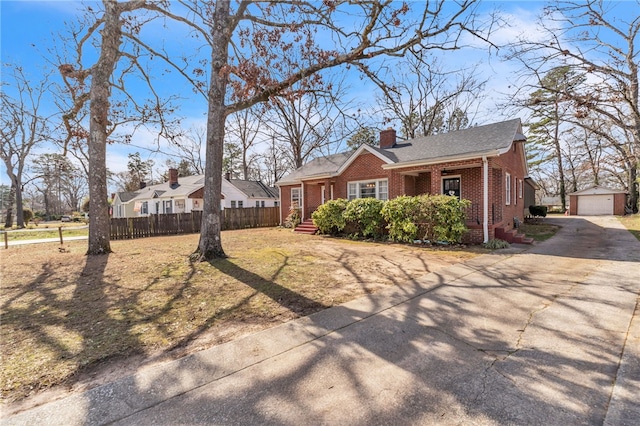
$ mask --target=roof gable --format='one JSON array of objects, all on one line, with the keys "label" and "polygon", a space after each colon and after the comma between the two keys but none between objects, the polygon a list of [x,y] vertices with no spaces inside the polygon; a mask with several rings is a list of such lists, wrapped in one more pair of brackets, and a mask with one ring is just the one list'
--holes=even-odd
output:
[{"label": "roof gable", "polygon": [[374,155],[387,164],[391,164],[395,162],[388,153],[384,150],[365,144],[363,144],[350,156],[347,159],[337,170],[336,174],[340,174],[350,166],[356,158],[366,152]]}]

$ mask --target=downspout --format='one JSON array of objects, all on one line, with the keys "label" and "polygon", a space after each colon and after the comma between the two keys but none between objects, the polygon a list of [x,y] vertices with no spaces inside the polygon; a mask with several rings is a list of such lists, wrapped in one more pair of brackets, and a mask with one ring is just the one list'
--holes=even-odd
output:
[{"label": "downspout", "polygon": [[489,188],[488,181],[488,161],[486,156],[482,156],[483,166],[483,242],[486,243],[489,241],[488,220],[489,199],[488,188]]},{"label": "downspout", "polygon": [[284,225],[283,224],[282,217],[282,201],[283,203],[282,195],[282,191],[281,186],[278,186],[279,198],[278,197],[279,201],[279,218],[280,226]]},{"label": "downspout", "polygon": [[300,205],[301,211],[300,213],[301,221],[304,221],[305,219],[304,215],[305,211],[305,197],[304,195],[305,191],[305,187],[304,180],[301,184]]}]

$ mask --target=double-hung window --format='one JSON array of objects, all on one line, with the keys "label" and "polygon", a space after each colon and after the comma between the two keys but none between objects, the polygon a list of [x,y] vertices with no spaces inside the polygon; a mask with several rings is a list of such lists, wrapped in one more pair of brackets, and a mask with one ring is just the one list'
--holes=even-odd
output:
[{"label": "double-hung window", "polygon": [[523,181],[524,180],[520,179],[518,181],[518,198],[522,199],[523,197]]},{"label": "double-hung window", "polygon": [[511,176],[508,172],[505,175],[505,204],[510,206],[511,202],[511,196],[512,192],[511,183]]},{"label": "double-hung window", "polygon": [[300,204],[301,198],[301,191],[299,187],[297,188],[291,188],[291,208],[296,209],[300,208],[301,206],[301,202]]},{"label": "double-hung window", "polygon": [[142,203],[140,211],[140,214],[145,214],[145,215],[149,213],[148,210],[148,202],[146,201]]},{"label": "double-hung window", "polygon": [[376,198],[382,200],[388,200],[388,183],[387,179],[377,180],[353,182],[347,183],[347,194],[349,201],[358,198]]}]

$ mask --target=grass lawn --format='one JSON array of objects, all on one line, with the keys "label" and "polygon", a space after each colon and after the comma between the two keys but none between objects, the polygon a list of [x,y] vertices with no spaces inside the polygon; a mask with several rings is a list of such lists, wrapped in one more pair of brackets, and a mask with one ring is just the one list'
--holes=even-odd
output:
[{"label": "grass lawn", "polygon": [[640,241],[640,213],[632,215],[628,215],[619,217],[620,222]]},{"label": "grass lawn", "polygon": [[112,242],[113,254],[85,257],[86,241],[70,241],[62,251],[55,243],[11,247],[0,252],[0,332],[2,337],[0,382],[2,402],[6,404],[26,398],[48,388],[63,385],[72,390],[97,384],[90,378],[101,377],[105,371],[115,371],[123,375],[145,364],[178,357],[333,306],[391,285],[403,285],[412,279],[485,252],[477,248],[431,248],[340,240],[318,236],[299,235],[284,229],[271,228],[222,232],[223,244],[228,258],[206,263],[189,263],[188,256],[197,247],[198,235],[162,237]]},{"label": "grass lawn", "polygon": [[[37,228],[7,231],[7,239],[9,242],[13,241],[17,241],[37,239],[59,238],[58,224],[57,226],[48,225],[46,228],[41,225]],[[74,223],[75,226],[68,225],[66,226],[62,226],[63,239],[65,237],[82,236],[88,236],[88,227],[82,224]],[[4,241],[4,234],[2,237],[2,241]],[[82,228],[80,229],[73,229],[75,228]]]},{"label": "grass lawn", "polygon": [[556,225],[549,224],[544,222],[544,218],[537,223],[524,223],[520,225],[519,230],[520,233],[524,233],[526,236],[534,239],[534,241],[544,241],[554,236],[560,227]]}]

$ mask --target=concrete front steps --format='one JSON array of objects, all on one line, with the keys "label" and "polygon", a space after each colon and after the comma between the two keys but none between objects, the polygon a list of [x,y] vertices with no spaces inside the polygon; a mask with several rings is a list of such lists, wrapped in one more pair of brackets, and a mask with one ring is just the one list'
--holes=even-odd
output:
[{"label": "concrete front steps", "polygon": [[311,235],[317,233],[318,229],[313,223],[312,219],[308,219],[298,225],[294,230],[295,233],[309,234]]},{"label": "concrete front steps", "polygon": [[506,230],[503,228],[495,228],[495,238],[500,239],[506,241],[510,243],[525,244],[531,244],[535,241],[531,238],[527,237],[523,234],[518,233],[517,229],[510,229]]}]

